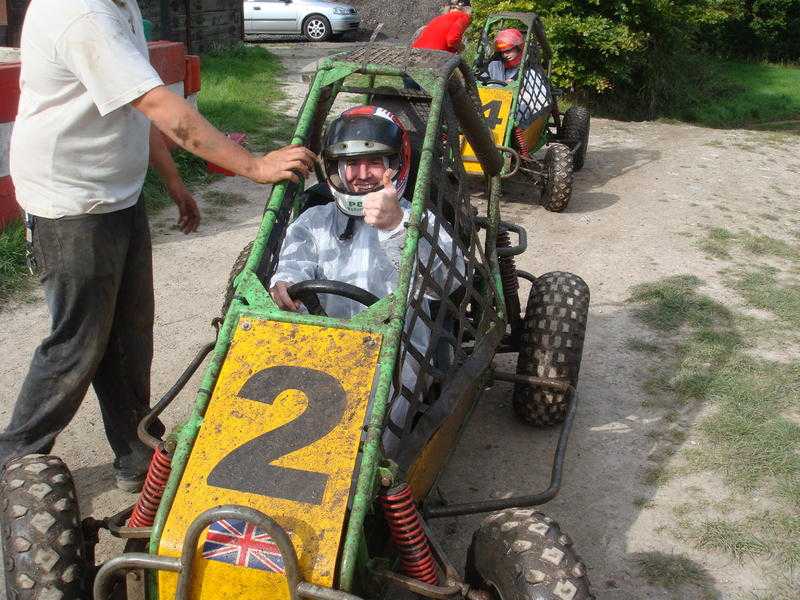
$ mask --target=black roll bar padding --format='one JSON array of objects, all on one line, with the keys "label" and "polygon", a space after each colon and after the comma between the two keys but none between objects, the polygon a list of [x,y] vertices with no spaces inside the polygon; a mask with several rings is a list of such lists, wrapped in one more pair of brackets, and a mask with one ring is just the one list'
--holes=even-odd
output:
[{"label": "black roll bar padding", "polygon": [[[545,491],[536,494],[447,505],[442,506],[424,507],[423,514],[426,519],[467,515],[490,512],[512,508],[521,508],[537,506],[547,503],[557,495],[560,489],[564,462],[568,441],[574,422],[578,400],[577,390],[570,384],[563,382],[552,382],[571,391],[567,415],[562,425],[554,457],[549,486]],[[542,382],[548,381],[540,378],[522,376],[506,373],[494,372],[495,379],[531,384],[536,380]]]},{"label": "black roll bar padding", "polygon": [[532,27],[543,52],[542,60],[549,75],[550,64],[552,57],[552,49],[546,36],[543,24],[538,14],[535,14],[532,21]]},{"label": "black roll bar padding", "polygon": [[487,126],[478,100],[477,89],[473,75],[462,61],[459,67],[460,78],[457,73],[453,73],[448,81],[448,89],[456,117],[463,133],[481,164],[483,171],[487,176],[492,177],[499,175],[502,170],[504,163],[502,154],[497,148],[493,134]]}]

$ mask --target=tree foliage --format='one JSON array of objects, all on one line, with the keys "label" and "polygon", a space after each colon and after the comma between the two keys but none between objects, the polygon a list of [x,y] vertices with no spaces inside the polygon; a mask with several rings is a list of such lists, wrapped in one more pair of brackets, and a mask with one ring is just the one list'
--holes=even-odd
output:
[{"label": "tree foliage", "polygon": [[530,0],[473,0],[474,28],[480,28],[489,14],[504,11],[535,11],[542,17],[554,52],[552,80],[555,84],[568,91],[615,103],[618,112],[634,117],[653,117],[688,101],[693,94],[714,97],[717,84],[704,59],[704,54],[778,60],[797,60],[800,56],[800,0],[539,0],[535,3]]}]

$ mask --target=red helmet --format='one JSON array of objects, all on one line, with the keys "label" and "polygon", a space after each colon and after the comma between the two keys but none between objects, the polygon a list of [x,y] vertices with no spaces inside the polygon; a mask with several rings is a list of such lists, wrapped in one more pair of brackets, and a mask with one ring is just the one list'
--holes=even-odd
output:
[{"label": "red helmet", "polygon": [[496,34],[494,43],[496,51],[503,52],[515,48],[519,49],[519,53],[514,59],[508,60],[504,60],[506,67],[515,67],[519,65],[522,59],[522,55],[524,47],[524,36],[517,28],[509,28],[500,31]]},{"label": "red helmet", "polygon": [[330,124],[326,132],[322,154],[326,177],[339,209],[349,216],[363,217],[363,196],[370,191],[360,193],[350,189],[344,177],[343,165],[346,159],[358,156],[383,156],[385,167],[394,171],[393,180],[399,199],[403,196],[411,168],[411,146],[410,137],[406,129],[395,115],[384,108],[364,105],[355,107],[345,111]]}]

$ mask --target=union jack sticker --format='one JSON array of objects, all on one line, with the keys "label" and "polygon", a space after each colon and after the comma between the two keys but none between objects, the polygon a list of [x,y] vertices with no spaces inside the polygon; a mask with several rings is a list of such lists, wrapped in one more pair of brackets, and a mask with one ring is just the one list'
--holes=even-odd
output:
[{"label": "union jack sticker", "polygon": [[203,549],[203,558],[275,573],[285,573],[283,558],[278,547],[267,533],[246,521],[233,519],[216,521],[209,526],[206,540]]}]

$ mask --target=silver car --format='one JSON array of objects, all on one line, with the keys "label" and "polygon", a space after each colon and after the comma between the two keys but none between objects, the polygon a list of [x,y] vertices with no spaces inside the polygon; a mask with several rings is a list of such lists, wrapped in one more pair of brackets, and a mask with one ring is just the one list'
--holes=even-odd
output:
[{"label": "silver car", "polygon": [[360,15],[354,7],[344,4],[322,0],[244,0],[244,35],[277,34],[285,35],[302,34],[308,41],[324,41],[334,36],[359,29]]}]

